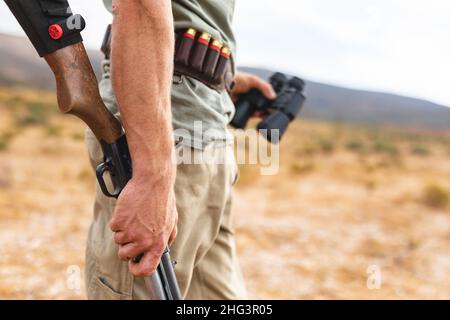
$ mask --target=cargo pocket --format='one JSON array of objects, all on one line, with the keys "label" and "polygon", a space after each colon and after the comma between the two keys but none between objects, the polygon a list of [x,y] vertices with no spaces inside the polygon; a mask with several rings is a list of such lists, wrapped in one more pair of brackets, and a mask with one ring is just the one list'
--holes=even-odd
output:
[{"label": "cargo pocket", "polygon": [[88,298],[95,300],[132,300],[132,295],[128,294],[121,293],[113,289],[106,279],[100,276],[97,276],[89,289],[90,297]]}]

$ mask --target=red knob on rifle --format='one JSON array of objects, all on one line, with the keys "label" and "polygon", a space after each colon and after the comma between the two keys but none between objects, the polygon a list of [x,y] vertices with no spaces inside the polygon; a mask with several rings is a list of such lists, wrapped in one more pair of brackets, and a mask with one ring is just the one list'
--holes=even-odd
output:
[{"label": "red knob on rifle", "polygon": [[49,34],[52,39],[57,40],[62,38],[64,34],[63,28],[58,24],[53,24],[49,26],[48,31]]}]

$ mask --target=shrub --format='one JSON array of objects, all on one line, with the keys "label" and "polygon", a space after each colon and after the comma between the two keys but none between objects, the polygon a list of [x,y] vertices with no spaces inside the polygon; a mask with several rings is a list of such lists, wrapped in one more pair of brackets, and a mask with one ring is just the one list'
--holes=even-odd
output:
[{"label": "shrub", "polygon": [[317,141],[318,145],[321,151],[328,154],[328,153],[332,153],[335,149],[335,143],[333,140],[324,138],[322,138]]},{"label": "shrub", "polygon": [[26,105],[24,112],[17,115],[16,121],[19,126],[24,127],[32,125],[45,125],[48,123],[50,114],[49,109],[44,103],[38,102],[31,102]]},{"label": "shrub", "polygon": [[7,150],[11,142],[15,135],[15,133],[13,132],[6,132],[1,134],[0,135],[0,151],[4,151]]},{"label": "shrub", "polygon": [[363,141],[359,140],[351,140],[353,141],[349,141],[345,146],[346,149],[351,151],[360,152],[364,151],[366,147]]},{"label": "shrub", "polygon": [[63,129],[61,126],[53,125],[49,125],[47,128],[47,135],[51,137],[60,137]]},{"label": "shrub", "polygon": [[436,184],[429,184],[424,188],[423,195],[423,203],[429,207],[439,209],[445,209],[448,205],[450,200],[450,196],[448,191],[441,186]]},{"label": "shrub", "polygon": [[85,137],[84,133],[83,133],[75,132],[77,133],[73,133],[71,136],[72,139],[78,141],[82,141],[86,138]]},{"label": "shrub", "polygon": [[5,139],[3,136],[0,136],[0,152],[3,151],[7,150],[9,146],[10,141]]},{"label": "shrub", "polygon": [[377,139],[374,143],[374,144],[373,148],[375,152],[380,153],[386,154],[393,157],[399,155],[399,150],[397,146],[391,142],[387,140],[381,139]]},{"label": "shrub", "polygon": [[301,164],[299,163],[295,163],[291,165],[290,170],[293,174],[300,175],[306,174],[311,172],[314,171],[315,167],[314,163],[310,162],[311,163],[305,163]]},{"label": "shrub", "polygon": [[431,153],[431,151],[426,147],[422,145],[416,145],[411,148],[411,153],[418,156],[429,156]]}]

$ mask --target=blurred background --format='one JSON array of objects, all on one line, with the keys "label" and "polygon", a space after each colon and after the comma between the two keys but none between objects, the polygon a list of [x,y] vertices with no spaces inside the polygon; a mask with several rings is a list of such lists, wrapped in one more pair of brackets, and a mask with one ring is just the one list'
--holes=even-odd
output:
[{"label": "blurred background", "polygon": [[[237,0],[235,30],[239,45],[237,57],[240,67],[265,77],[278,70],[307,79],[308,101],[298,120],[293,123],[281,145],[280,173],[274,176],[261,176],[258,165],[243,165],[235,196],[234,212],[239,254],[251,298],[319,299],[374,298],[391,299],[450,299],[450,91],[447,87],[450,82],[449,2],[444,0],[421,1],[291,0]],[[58,114],[53,79],[47,66],[37,55],[3,2],[0,2],[0,243],[0,299],[83,299],[84,245],[91,215],[95,182],[84,147],[84,126],[79,120]],[[99,49],[104,31],[111,18],[100,0],[71,1],[72,11],[82,14],[89,24],[83,34],[93,64],[99,74],[101,55]]]}]

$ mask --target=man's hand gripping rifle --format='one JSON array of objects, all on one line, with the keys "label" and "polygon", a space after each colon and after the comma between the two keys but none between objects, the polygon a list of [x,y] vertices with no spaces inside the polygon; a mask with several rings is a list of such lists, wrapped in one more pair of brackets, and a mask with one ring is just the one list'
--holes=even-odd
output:
[{"label": "man's hand gripping rifle", "polygon": [[[101,144],[104,156],[104,162],[97,167],[97,178],[102,191],[107,196],[117,198],[132,176],[132,164],[125,135],[121,123],[108,110],[101,99],[96,78],[84,47],[80,33],[85,26],[83,18],[79,15],[72,15],[68,2],[64,0],[4,0],[33,44],[40,56],[44,58],[54,73],[57,87],[57,97],[60,110],[64,113],[75,115],[87,124]],[[155,299],[166,300],[180,300],[181,296],[178,286],[168,248],[166,248],[156,272],[148,280],[148,287]],[[108,172],[111,178],[114,190],[109,190],[103,176]],[[139,263],[140,257],[135,257],[134,262]]]}]

